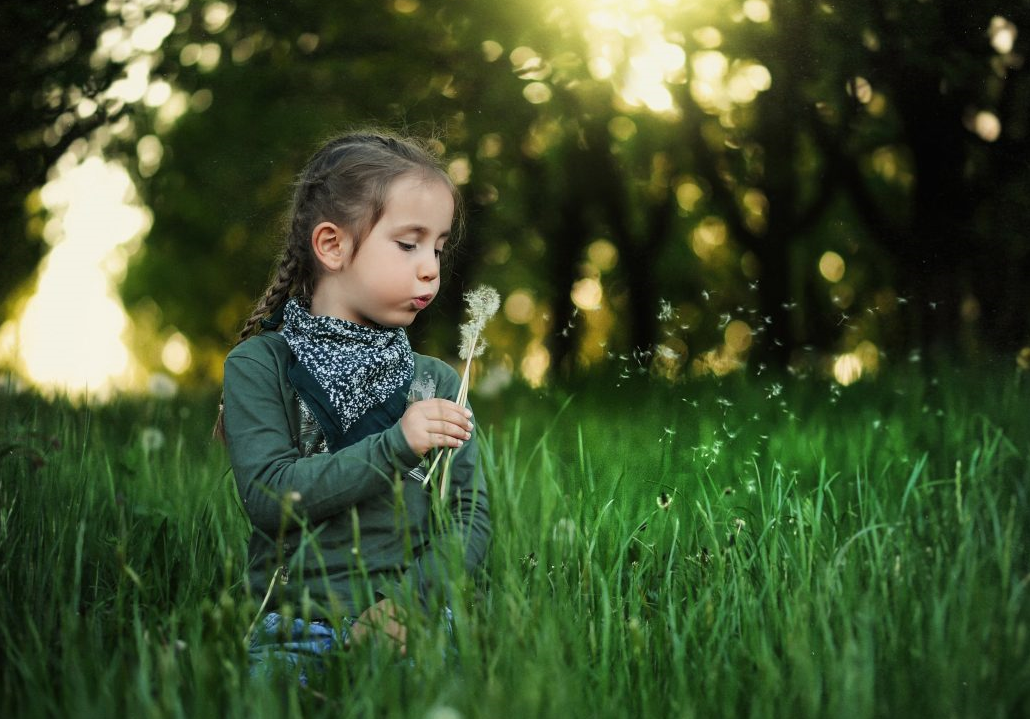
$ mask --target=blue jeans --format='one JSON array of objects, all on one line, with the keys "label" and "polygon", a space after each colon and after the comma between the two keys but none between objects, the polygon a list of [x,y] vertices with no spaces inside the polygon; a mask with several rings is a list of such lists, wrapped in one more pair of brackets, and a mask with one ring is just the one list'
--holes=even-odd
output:
[{"label": "blue jeans", "polygon": [[348,628],[356,621],[356,617],[345,618],[339,634],[331,625],[317,621],[308,622],[296,617],[287,627],[285,617],[275,612],[269,612],[256,630],[249,646],[251,676],[270,675],[275,669],[298,673],[298,680],[303,687],[308,683],[307,669],[313,668],[320,672],[323,668],[322,657],[332,652],[343,650],[349,638]]},{"label": "blue jeans", "polygon": [[[252,677],[263,676],[267,677],[277,670],[297,673],[299,683],[303,686],[308,686],[308,669],[320,672],[324,670],[323,656],[344,650],[350,636],[349,628],[357,621],[357,617],[344,617],[339,633],[329,624],[318,621],[307,622],[297,617],[287,627],[285,617],[275,612],[269,612],[255,631],[249,647],[250,663],[250,673]],[[446,652],[448,661],[454,659],[456,653],[454,645],[453,614],[449,607],[443,609],[443,618],[449,641],[449,647]],[[408,658],[407,663],[414,667],[414,659]]]}]

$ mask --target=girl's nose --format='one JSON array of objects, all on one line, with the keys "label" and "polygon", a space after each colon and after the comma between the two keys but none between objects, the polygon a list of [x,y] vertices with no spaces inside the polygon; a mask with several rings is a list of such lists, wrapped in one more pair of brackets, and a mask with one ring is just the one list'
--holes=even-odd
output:
[{"label": "girl's nose", "polygon": [[426,253],[422,253],[420,259],[419,264],[417,269],[419,278],[425,281],[431,281],[435,279],[439,273],[439,259],[433,249]]}]

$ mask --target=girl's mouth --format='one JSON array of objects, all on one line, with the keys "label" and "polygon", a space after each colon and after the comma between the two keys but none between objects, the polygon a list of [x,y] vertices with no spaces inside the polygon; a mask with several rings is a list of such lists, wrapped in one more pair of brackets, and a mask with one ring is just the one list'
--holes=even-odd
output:
[{"label": "girl's mouth", "polygon": [[432,299],[432,295],[427,295],[419,297],[413,299],[413,303],[416,309],[420,310],[425,308],[429,304]]}]

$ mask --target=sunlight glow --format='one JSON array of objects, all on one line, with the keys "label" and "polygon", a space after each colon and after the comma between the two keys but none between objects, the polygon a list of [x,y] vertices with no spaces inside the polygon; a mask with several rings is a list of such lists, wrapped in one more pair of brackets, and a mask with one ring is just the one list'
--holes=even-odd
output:
[{"label": "sunlight glow", "polygon": [[994,113],[987,111],[982,111],[976,114],[973,122],[974,130],[979,137],[987,142],[994,142],[1000,137],[1002,128],[1000,120]]},{"label": "sunlight glow", "polygon": [[0,343],[5,361],[34,384],[45,389],[66,391],[72,395],[108,396],[113,389],[129,387],[139,371],[124,339],[129,321],[114,288],[126,269],[127,258],[151,223],[151,214],[139,204],[132,181],[120,165],[89,156],[82,162],[67,167],[41,189],[42,202],[52,215],[47,228],[47,239],[53,246],[42,264],[36,293],[27,301],[20,316],[0,326]]},{"label": "sunlight glow", "polygon": [[845,273],[846,267],[844,260],[838,253],[831,251],[827,251],[821,257],[819,261],[819,270],[821,275],[828,281],[832,283],[839,282],[843,277]]},{"label": "sunlight glow", "polygon": [[592,0],[584,10],[586,22],[585,33],[588,46],[587,66],[593,78],[604,81],[610,80],[615,84],[619,98],[628,109],[645,109],[660,115],[676,117],[680,112],[667,85],[686,82],[685,64],[686,60],[682,37],[667,31],[660,13],[668,10],[670,3],[637,2],[627,3],[620,0]]},{"label": "sunlight glow", "polygon": [[990,35],[992,47],[1000,54],[1004,55],[1011,52],[1018,36],[1018,30],[1016,25],[1002,16],[994,16],[991,20],[988,34]]},{"label": "sunlight glow", "polygon": [[855,353],[847,353],[837,357],[834,362],[833,369],[833,373],[834,377],[838,383],[844,386],[848,386],[859,380],[863,373],[863,365],[861,360]]},{"label": "sunlight glow", "polygon": [[594,310],[600,307],[603,296],[603,288],[598,280],[591,278],[583,278],[574,283],[571,293],[571,297],[575,305],[582,310]]}]

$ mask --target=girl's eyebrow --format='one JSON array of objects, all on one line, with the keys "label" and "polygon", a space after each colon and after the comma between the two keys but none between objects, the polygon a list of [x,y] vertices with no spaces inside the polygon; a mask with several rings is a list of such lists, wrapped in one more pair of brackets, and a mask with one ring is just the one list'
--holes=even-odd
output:
[{"label": "girl's eyebrow", "polygon": [[[413,232],[419,235],[426,235],[430,234],[429,229],[422,225],[416,224],[411,224],[397,228],[400,233]],[[451,231],[448,229],[441,233],[438,237],[444,239],[449,238]]]}]

